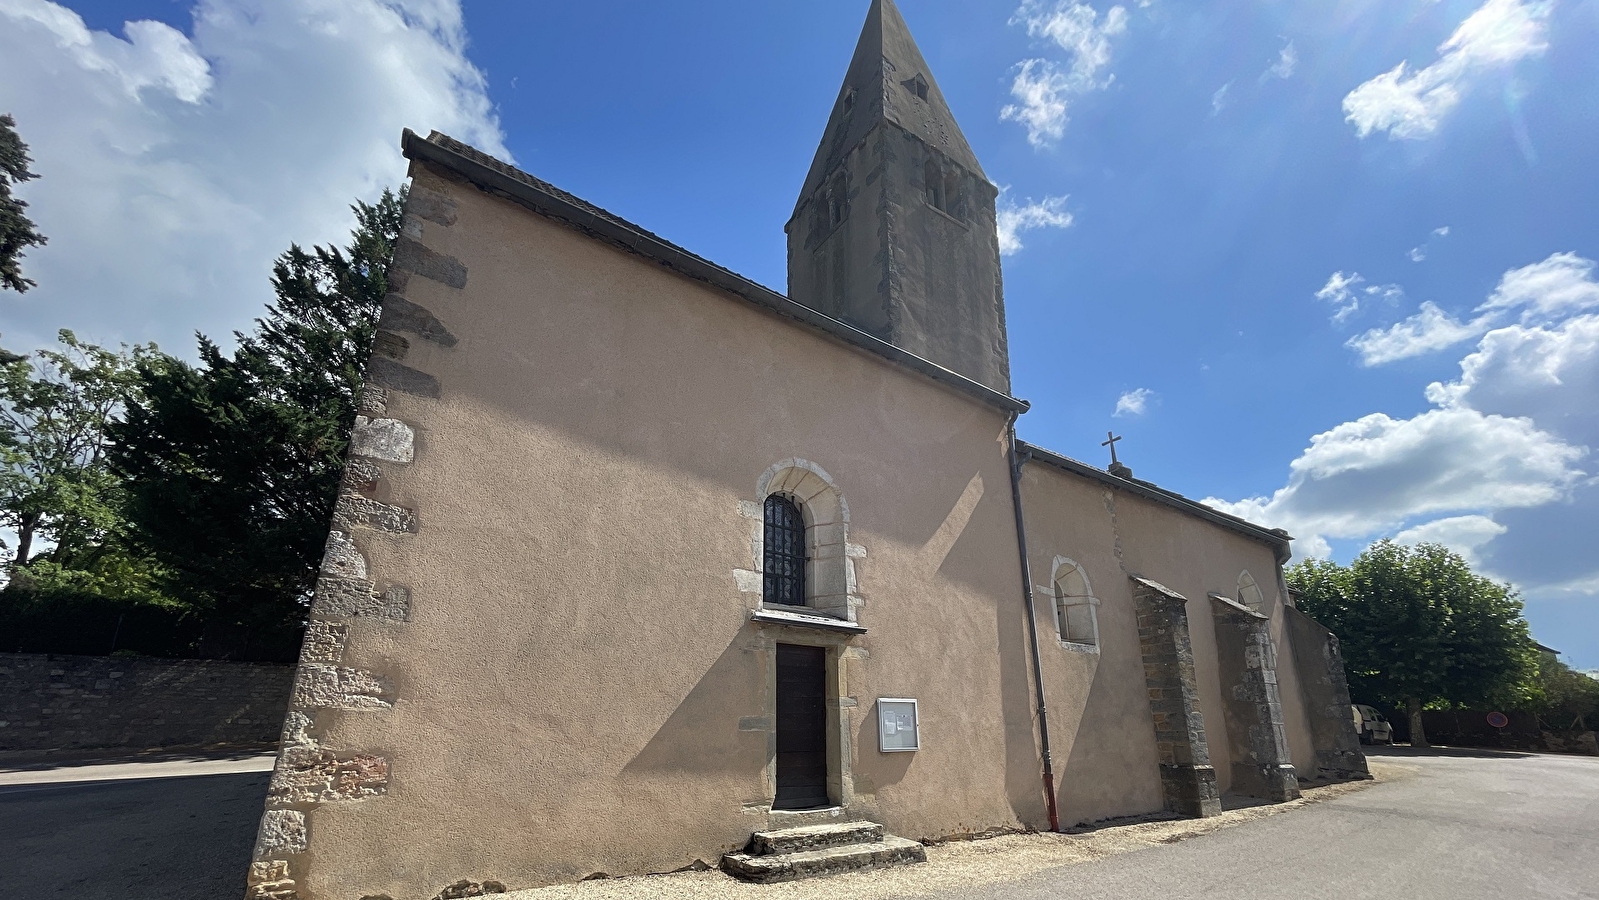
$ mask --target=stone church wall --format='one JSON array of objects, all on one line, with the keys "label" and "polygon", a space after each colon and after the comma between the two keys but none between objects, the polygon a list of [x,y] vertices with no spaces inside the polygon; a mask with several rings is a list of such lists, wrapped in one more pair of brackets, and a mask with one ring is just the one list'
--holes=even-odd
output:
[{"label": "stone church wall", "polygon": [[[374,380],[386,393],[369,412],[396,440],[368,433],[353,492],[341,504],[313,630],[252,876],[257,895],[426,897],[461,879],[519,888],[586,877],[670,871],[739,847],[771,822],[772,670],[776,642],[827,643],[834,655],[830,697],[846,766],[832,785],[849,809],[911,839],[1044,826],[1005,450],[1003,412],[417,163],[397,269],[408,272],[386,304]],[[760,478],[787,459],[827,473],[847,505],[849,600],[867,634],[846,640],[756,623]],[[918,697],[924,748],[914,754],[877,751],[875,698]]]},{"label": "stone church wall", "polygon": [[294,668],[285,665],[218,661],[0,653],[0,753],[19,754],[78,749],[139,749],[217,744],[264,744],[278,740]]},{"label": "stone church wall", "polygon": [[[1216,784],[1222,792],[1233,788],[1231,759],[1212,595],[1235,596],[1241,572],[1250,571],[1262,587],[1268,633],[1276,649],[1281,715],[1291,761],[1314,768],[1315,759],[1275,580],[1277,563],[1272,546],[1106,483],[1085,478],[1035,460],[1024,467],[1022,486],[1058,789],[1062,825],[1159,810],[1163,805],[1160,760],[1146,683],[1132,577],[1148,578],[1185,597],[1195,691]],[[1099,643],[1096,653],[1061,642],[1052,603],[1052,573],[1062,556],[1084,567],[1097,601]]]}]

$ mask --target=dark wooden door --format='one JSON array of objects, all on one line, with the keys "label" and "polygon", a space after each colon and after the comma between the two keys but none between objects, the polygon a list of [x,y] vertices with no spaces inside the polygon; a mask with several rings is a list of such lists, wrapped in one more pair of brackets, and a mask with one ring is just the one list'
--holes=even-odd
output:
[{"label": "dark wooden door", "polygon": [[774,809],[806,809],[828,805],[827,784],[825,680],[825,648],[778,644],[776,670],[776,716],[777,786]]}]

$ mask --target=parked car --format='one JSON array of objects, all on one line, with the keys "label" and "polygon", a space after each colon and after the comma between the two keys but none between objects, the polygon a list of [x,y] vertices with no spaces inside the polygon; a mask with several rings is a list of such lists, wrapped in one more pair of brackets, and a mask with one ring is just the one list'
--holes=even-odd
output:
[{"label": "parked car", "polygon": [[1352,707],[1354,724],[1362,744],[1392,744],[1392,726],[1380,712],[1368,705],[1354,704]]}]

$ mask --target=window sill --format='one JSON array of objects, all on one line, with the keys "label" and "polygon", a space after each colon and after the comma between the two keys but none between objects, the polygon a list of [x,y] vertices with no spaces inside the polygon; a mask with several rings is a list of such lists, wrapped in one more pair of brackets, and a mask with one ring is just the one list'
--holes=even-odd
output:
[{"label": "window sill", "polygon": [[750,620],[760,625],[771,625],[806,628],[852,634],[865,634],[868,629],[857,624],[810,611],[800,611],[793,607],[783,608],[765,607],[751,611]]},{"label": "window sill", "polygon": [[964,220],[934,205],[923,197],[923,203],[925,207],[938,215],[959,226],[964,230],[970,230],[970,225]]},{"label": "window sill", "polygon": [[1100,655],[1100,649],[1097,644],[1093,644],[1070,641],[1062,639],[1059,642],[1063,649],[1074,652],[1096,655]]}]

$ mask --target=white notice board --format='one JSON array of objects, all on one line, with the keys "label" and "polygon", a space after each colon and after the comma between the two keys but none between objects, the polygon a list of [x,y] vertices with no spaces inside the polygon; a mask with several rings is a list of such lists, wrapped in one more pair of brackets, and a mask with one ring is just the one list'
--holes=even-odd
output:
[{"label": "white notice board", "polygon": [[917,700],[902,698],[878,698],[877,705],[879,720],[879,746],[881,752],[902,752],[920,750]]}]

